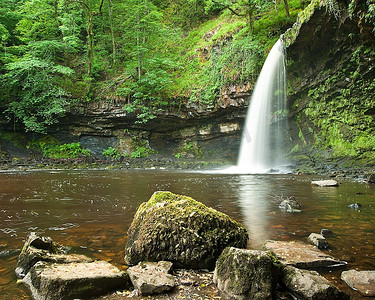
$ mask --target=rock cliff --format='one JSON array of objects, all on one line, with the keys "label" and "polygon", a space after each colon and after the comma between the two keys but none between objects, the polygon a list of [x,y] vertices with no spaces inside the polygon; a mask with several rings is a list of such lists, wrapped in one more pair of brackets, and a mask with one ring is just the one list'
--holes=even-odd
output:
[{"label": "rock cliff", "polygon": [[369,1],[353,1],[349,4],[344,1],[334,1],[314,0],[299,16],[295,25],[282,36],[286,49],[288,61],[287,65],[288,79],[288,98],[291,123],[292,156],[297,164],[307,166],[304,171],[310,171],[317,167],[319,172],[327,166],[336,169],[338,165],[350,168],[355,165],[363,167],[370,167],[374,165],[375,159],[373,152],[375,146],[374,129],[375,70],[374,65],[375,50],[374,27],[374,18]]},{"label": "rock cliff", "polygon": [[[126,105],[126,101],[105,101],[84,103],[71,109],[65,117],[61,119],[58,125],[50,128],[50,133],[63,141],[79,141],[82,145],[98,155],[105,149],[109,147],[114,147],[119,150],[120,154],[130,154],[132,146],[135,140],[143,140],[160,155],[175,155],[179,153],[196,158],[225,158],[235,163],[239,146],[240,134],[251,92],[249,85],[228,87],[222,92],[222,96],[218,101],[216,107],[209,108],[193,103],[188,103],[179,107],[172,106],[165,110],[155,112],[156,118],[150,120],[146,123],[138,123],[135,113],[128,113],[122,108]],[[185,151],[190,145],[195,146],[195,151]]]}]

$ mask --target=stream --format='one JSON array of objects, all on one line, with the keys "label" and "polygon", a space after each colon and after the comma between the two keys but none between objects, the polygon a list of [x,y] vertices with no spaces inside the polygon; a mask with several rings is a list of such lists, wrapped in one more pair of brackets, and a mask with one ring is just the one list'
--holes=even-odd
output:
[{"label": "stream", "polygon": [[[327,179],[319,176],[281,175],[277,174],[259,175],[242,175],[156,170],[87,170],[85,171],[43,171],[9,172],[0,173],[0,299],[30,299],[30,294],[22,284],[17,284],[14,272],[18,254],[29,231],[36,231],[51,238],[58,243],[71,247],[71,252],[86,254],[97,259],[104,259],[123,269],[123,250],[126,240],[126,232],[139,205],[148,200],[154,191],[165,190],[190,196],[203,203],[227,214],[246,226],[250,237],[248,248],[259,250],[266,239],[305,241],[311,232],[319,233],[322,228],[328,228],[336,235],[328,239],[331,249],[327,251],[331,255],[349,261],[347,269],[375,270],[375,185],[368,185],[364,182],[351,180],[341,180],[338,188],[324,188],[311,186],[311,180]],[[293,214],[281,211],[278,206],[282,199],[292,196],[302,205],[302,212]],[[340,278],[341,269],[325,271],[324,276],[336,283],[340,288],[346,289]],[[347,207],[353,203],[361,203],[360,209],[356,210]]]}]

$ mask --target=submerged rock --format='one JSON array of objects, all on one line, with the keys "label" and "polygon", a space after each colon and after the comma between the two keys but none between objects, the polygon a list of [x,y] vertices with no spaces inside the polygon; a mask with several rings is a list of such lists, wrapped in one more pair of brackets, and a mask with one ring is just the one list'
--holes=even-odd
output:
[{"label": "submerged rock", "polygon": [[49,262],[62,263],[81,262],[83,261],[88,262],[93,260],[83,255],[66,254],[64,247],[54,242],[51,238],[42,236],[35,232],[31,232],[27,237],[18,259],[17,264],[15,271],[17,277],[22,278],[26,276],[30,269],[35,264],[40,261]]},{"label": "submerged rock", "polygon": [[313,245],[320,249],[324,249],[329,248],[329,245],[327,241],[323,235],[315,233],[311,233],[308,238],[308,242]]},{"label": "submerged rock", "polygon": [[375,184],[375,174],[369,174],[367,177],[366,183],[367,182],[369,184]]},{"label": "submerged rock", "polygon": [[356,210],[360,209],[362,205],[359,203],[354,203],[347,206],[350,208]]},{"label": "submerged rock", "polygon": [[290,266],[285,266],[281,272],[281,280],[283,284],[288,289],[292,292],[297,299],[303,299],[324,300],[328,299],[335,300],[335,299],[340,300],[349,299],[349,296],[342,292],[325,278],[315,271],[304,270],[300,269]]},{"label": "submerged rock", "polygon": [[322,180],[320,181],[312,181],[311,184],[314,185],[322,187],[338,187],[339,185],[337,181],[333,180]]},{"label": "submerged rock", "polygon": [[319,250],[314,246],[297,241],[286,242],[280,241],[274,241],[270,240],[265,242],[263,246],[264,250],[272,250],[280,260],[286,264],[289,264],[299,268],[306,268],[304,269],[313,268],[328,267],[333,266],[344,265],[347,263],[336,258],[326,254]]},{"label": "submerged rock", "polygon": [[29,287],[35,300],[75,299],[80,298],[88,298],[101,295],[119,288],[124,288],[129,286],[129,280],[126,274],[107,262],[102,261],[62,264],[49,263],[40,261],[33,266],[23,280]]},{"label": "submerged rock", "polygon": [[168,291],[172,290],[177,284],[176,279],[172,274],[168,274],[173,264],[170,262],[164,261],[156,262],[142,262],[135,266],[129,268],[128,271],[129,277],[133,284],[134,288],[138,290],[142,295],[146,295],[159,294]]},{"label": "submerged rock", "polygon": [[227,247],[217,261],[213,279],[218,288],[232,299],[274,299],[277,282],[279,266],[275,265],[275,258],[270,251],[264,251],[240,249]]},{"label": "submerged rock", "polygon": [[331,230],[323,228],[322,230],[321,228],[320,235],[321,235],[325,238],[334,236],[334,234]]},{"label": "submerged rock", "polygon": [[142,261],[159,261],[163,260],[170,261],[178,268],[207,269],[214,269],[216,260],[227,246],[233,246],[241,248],[246,247],[248,236],[246,228],[225,214],[217,211],[187,196],[177,195],[170,192],[155,192],[149,201],[140,205],[129,229],[124,261],[128,264],[136,264]]},{"label": "submerged rock", "polygon": [[284,200],[280,203],[279,208],[284,211],[288,212],[295,213],[301,212],[301,204],[296,201],[294,197],[290,197],[290,198]]},{"label": "submerged rock", "polygon": [[362,295],[366,296],[375,297],[375,271],[362,271],[351,270],[347,271],[343,271],[341,275],[341,279],[347,283],[351,288],[359,291]]}]

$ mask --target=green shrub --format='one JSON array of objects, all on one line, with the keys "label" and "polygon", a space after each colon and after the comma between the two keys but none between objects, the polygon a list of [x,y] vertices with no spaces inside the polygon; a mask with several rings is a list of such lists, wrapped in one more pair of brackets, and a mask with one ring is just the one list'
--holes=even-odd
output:
[{"label": "green shrub", "polygon": [[155,153],[153,149],[143,146],[139,146],[141,147],[137,147],[135,151],[131,153],[131,158],[138,158],[147,157],[152,154]]},{"label": "green shrub", "polygon": [[133,137],[132,145],[131,147],[132,149],[131,158],[139,158],[148,157],[156,152],[152,149],[149,145],[149,144],[148,140],[138,139],[135,137]]},{"label": "green shrub", "polygon": [[81,155],[92,156],[89,150],[82,148],[79,142],[75,143],[61,144],[58,140],[48,136],[35,141],[30,142],[27,146],[27,148],[35,149],[41,151],[45,157],[54,158],[58,159],[59,158],[75,158]]},{"label": "green shrub", "polygon": [[201,148],[196,141],[191,141],[187,143],[186,143],[179,148],[177,153],[175,155],[176,158],[186,157],[190,155],[194,156],[196,158],[200,158],[203,156],[203,152]]},{"label": "green shrub", "polygon": [[114,148],[112,147],[110,147],[106,149],[102,152],[102,156],[103,154],[104,156],[113,158],[118,159],[116,158],[120,157],[120,153]]}]

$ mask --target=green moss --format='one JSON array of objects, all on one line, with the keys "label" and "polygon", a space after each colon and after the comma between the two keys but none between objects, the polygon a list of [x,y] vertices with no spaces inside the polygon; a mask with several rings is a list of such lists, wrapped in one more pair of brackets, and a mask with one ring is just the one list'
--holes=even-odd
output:
[{"label": "green moss", "polygon": [[15,146],[19,148],[24,148],[25,146],[25,139],[26,141],[25,135],[19,133],[13,132],[0,132],[0,139],[2,139],[10,142]]},{"label": "green moss", "polygon": [[178,149],[176,154],[175,155],[176,158],[182,158],[187,157],[190,155],[194,157],[195,158],[202,158],[203,154],[203,152],[200,146],[197,141],[189,141],[191,142],[186,142],[181,146]]},{"label": "green moss", "polygon": [[150,147],[149,142],[147,139],[143,139],[135,137],[132,138],[131,147],[131,151],[132,151],[130,155],[131,158],[144,158],[156,153],[156,151]]},{"label": "green moss", "polygon": [[278,261],[272,252],[268,252],[253,250],[236,249],[236,248],[231,247],[225,249],[217,262],[214,277],[220,288],[230,295],[241,298],[256,299],[271,299],[275,290],[278,270],[279,268]]},{"label": "green moss", "polygon": [[296,39],[299,34],[301,28],[304,23],[307,23],[315,12],[317,8],[321,8],[327,4],[327,0],[312,0],[308,6],[302,11],[299,13],[296,21],[293,25],[293,27],[287,30],[282,36],[283,43],[285,48],[287,48],[294,43]]},{"label": "green moss", "polygon": [[246,246],[247,238],[246,229],[227,215],[210,208],[188,196],[178,195],[168,192],[161,191],[154,193],[148,202],[142,204],[138,209],[128,233],[129,237],[125,251],[125,262],[130,263],[136,263],[143,260],[153,261],[164,260],[174,261],[178,266],[194,268],[200,267],[205,268],[213,268],[216,259],[226,246],[233,245],[240,247]]}]

